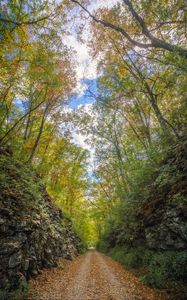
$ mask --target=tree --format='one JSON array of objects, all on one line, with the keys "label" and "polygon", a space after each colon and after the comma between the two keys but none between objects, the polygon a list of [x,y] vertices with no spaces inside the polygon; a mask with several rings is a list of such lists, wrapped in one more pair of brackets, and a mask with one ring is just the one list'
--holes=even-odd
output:
[{"label": "tree", "polygon": [[[83,5],[78,1],[76,0],[71,0],[71,3],[72,2],[79,5],[95,22],[100,24],[107,28],[114,30],[119,33],[131,44],[140,48],[147,49],[151,48],[162,49],[171,52],[178,53],[178,54],[186,59],[187,57],[187,50],[174,44],[165,41],[165,40],[158,37],[151,32],[156,31],[156,35],[157,34],[156,30],[160,29],[165,25],[174,23],[185,24],[185,18],[184,20],[180,20],[174,21],[175,20],[166,21],[161,23],[153,29],[149,29],[143,18],[141,17],[135,9],[134,6],[131,1],[127,0],[123,0],[123,2],[128,8],[132,16],[135,20],[144,38],[148,39],[149,42],[145,43],[141,41],[142,42],[140,42],[130,34],[122,27],[102,18],[102,19],[94,15]],[[120,10],[119,12],[120,6],[119,4],[117,7],[116,5],[116,11],[114,8],[114,14],[117,10],[118,15],[118,19],[119,21]],[[180,10],[184,9],[185,5],[184,3],[184,6],[179,7]],[[144,8],[146,8],[146,4],[144,2]]]}]

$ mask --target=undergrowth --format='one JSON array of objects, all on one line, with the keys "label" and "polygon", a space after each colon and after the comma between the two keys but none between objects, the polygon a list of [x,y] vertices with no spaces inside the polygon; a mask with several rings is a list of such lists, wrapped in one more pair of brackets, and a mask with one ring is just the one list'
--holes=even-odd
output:
[{"label": "undergrowth", "polygon": [[25,282],[23,282],[20,286],[18,290],[11,292],[10,292],[7,290],[2,291],[1,289],[0,293],[0,300],[28,300],[29,295],[28,291],[29,293],[28,284]]},{"label": "undergrowth", "polygon": [[130,269],[143,269],[145,273],[140,276],[140,279],[143,283],[153,287],[161,288],[165,287],[167,280],[180,281],[187,282],[187,251],[181,251],[177,252],[173,251],[169,251],[157,252],[140,247],[135,249],[122,247],[118,246],[110,250],[109,254],[111,255],[113,259],[119,262],[127,268]]}]

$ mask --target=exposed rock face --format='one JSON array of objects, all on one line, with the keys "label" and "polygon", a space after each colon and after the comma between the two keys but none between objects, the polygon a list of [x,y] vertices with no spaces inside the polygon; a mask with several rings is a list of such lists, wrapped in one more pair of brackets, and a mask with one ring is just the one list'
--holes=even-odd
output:
[{"label": "exposed rock face", "polygon": [[[8,289],[10,290],[18,288],[21,282],[28,280],[32,276],[36,276],[43,267],[53,267],[57,265],[57,261],[60,256],[70,259],[77,255],[80,241],[73,231],[71,223],[68,219],[63,216],[61,211],[50,198],[37,178],[33,178],[33,174],[29,173],[29,166],[24,166],[20,163],[14,163],[11,157],[3,157],[0,162],[0,165],[4,178],[1,178],[0,189],[1,187],[0,198],[0,289]],[[8,185],[3,185],[2,181],[5,178],[4,182]],[[24,177],[29,175],[28,180]],[[20,191],[21,185],[24,190]],[[30,184],[34,185],[30,189]],[[37,195],[41,196],[37,199]]]},{"label": "exposed rock face", "polygon": [[141,217],[143,221],[142,229],[147,246],[152,249],[161,250],[182,250],[187,249],[187,141],[185,140],[174,148],[163,163],[157,176],[146,205]]},{"label": "exposed rock face", "polygon": [[145,237],[149,248],[157,249],[170,250],[180,250],[187,249],[187,219],[186,217],[187,209],[183,207],[177,207],[170,205],[168,205],[165,212],[160,217],[158,213],[153,214],[147,221],[145,229]]}]

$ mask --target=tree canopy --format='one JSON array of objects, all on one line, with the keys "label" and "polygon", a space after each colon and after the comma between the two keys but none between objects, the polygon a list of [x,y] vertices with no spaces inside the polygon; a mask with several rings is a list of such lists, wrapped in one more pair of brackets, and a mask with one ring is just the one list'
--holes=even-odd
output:
[{"label": "tree canopy", "polygon": [[[118,242],[131,239],[133,230],[139,225],[135,215],[145,202],[161,162],[170,148],[184,137],[187,124],[186,78],[187,64],[186,31],[187,19],[186,1],[181,0],[170,1],[164,0],[152,1],[148,0],[132,1],[126,0],[118,1],[110,8],[102,7],[92,10],[92,1],[52,1],[4,0],[0,5],[0,136],[0,146],[10,148],[14,155],[28,164],[32,164],[46,184],[48,191],[67,216],[72,219],[74,225],[84,242],[88,244],[96,244],[98,240],[107,239],[113,244],[116,236],[118,236]],[[83,105],[67,112],[68,103],[76,96],[77,77],[76,67],[80,62],[76,61],[75,50],[64,42],[67,35],[71,33],[73,25],[73,33],[77,31],[79,40],[87,44],[93,60],[97,62],[96,91],[89,91],[94,103],[87,110]],[[90,149],[95,153],[90,176],[90,165],[89,151],[74,142],[73,136],[76,130],[84,136]]]}]

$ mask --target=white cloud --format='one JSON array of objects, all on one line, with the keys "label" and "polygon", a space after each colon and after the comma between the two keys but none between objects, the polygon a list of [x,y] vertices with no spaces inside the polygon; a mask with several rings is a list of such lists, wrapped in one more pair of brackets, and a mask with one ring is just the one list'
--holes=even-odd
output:
[{"label": "white cloud", "polygon": [[88,165],[87,169],[90,174],[93,172],[94,164],[95,153],[95,149],[86,142],[87,136],[86,136],[75,130],[72,135],[73,137],[73,142],[77,145],[89,151],[89,154]]},{"label": "white cloud", "polygon": [[65,37],[64,42],[67,46],[72,47],[75,51],[76,58],[75,59],[77,63],[76,72],[77,79],[78,83],[76,90],[78,92],[79,96],[82,96],[87,87],[82,81],[84,79],[95,79],[97,76],[97,62],[91,58],[90,53],[89,55],[89,50],[86,44],[78,41],[75,35],[71,35]]},{"label": "white cloud", "polygon": [[89,146],[85,141],[85,139],[86,137],[80,133],[79,133],[76,131],[74,131],[72,135],[73,135],[73,142],[78,145],[88,150],[90,150]]},{"label": "white cloud", "polygon": [[[88,162],[88,171],[91,175],[92,173],[94,168],[95,152],[95,148],[89,142],[88,144],[88,140],[92,141],[92,135],[90,134],[84,134],[74,128],[72,132],[73,141],[76,145],[80,146],[84,149],[88,150],[90,155]],[[77,111],[85,112],[85,113],[90,115],[91,116],[93,120],[93,125],[97,118],[97,116],[95,110],[93,110],[93,104],[82,104],[78,106]]]},{"label": "white cloud", "polygon": [[[77,79],[78,83],[76,88],[76,92],[78,92],[79,96],[83,96],[85,89],[86,91],[86,85],[82,83],[82,80],[86,78],[87,79],[93,79],[97,78],[97,60],[93,59],[89,53],[89,49],[86,43],[90,34],[89,21],[85,27],[83,35],[85,42],[81,42],[77,39],[76,32],[76,26],[79,26],[79,24],[74,24],[74,27],[70,35],[66,36],[63,40],[66,45],[72,47],[76,52],[76,59],[78,66],[77,64],[76,71]],[[92,12],[97,9],[101,7],[105,7],[109,8],[116,4],[116,0],[107,0],[109,1],[101,0],[95,0],[94,2],[89,5],[88,9]]]},{"label": "white cloud", "polygon": [[[80,42],[77,38],[76,33],[76,28],[73,29],[70,35],[66,36],[63,40],[66,45],[73,48],[76,52],[76,56],[75,59],[78,64],[76,68],[76,72],[78,84],[76,88],[76,92],[81,96],[84,95],[86,89],[86,85],[82,83],[82,79],[97,79],[97,60],[94,60],[89,53],[89,49],[86,43],[88,39],[90,34],[90,30],[89,25],[87,25],[84,32],[83,36],[85,41],[85,43]],[[77,131],[74,127],[72,131],[73,142],[79,146],[89,151],[90,155],[88,170],[92,174],[94,164],[95,149],[85,141],[90,137],[85,135],[84,135]],[[101,7],[105,7],[109,8],[116,4],[116,0],[93,0],[93,2],[89,5],[88,9],[92,12],[97,9]],[[96,118],[93,119],[93,125],[97,120],[97,116],[95,116],[92,108],[92,104],[83,104],[78,106],[78,109],[82,109]]]},{"label": "white cloud", "polygon": [[115,5],[117,1],[115,0],[106,0],[108,1],[104,0],[95,0],[97,1],[93,1],[92,5],[91,3],[89,7],[92,11],[101,7],[111,8],[111,7]]}]

